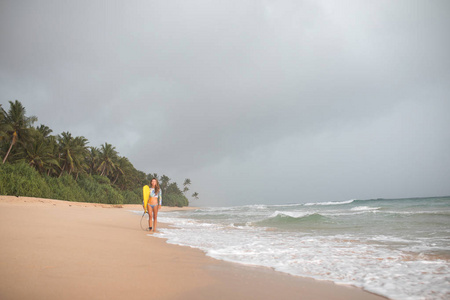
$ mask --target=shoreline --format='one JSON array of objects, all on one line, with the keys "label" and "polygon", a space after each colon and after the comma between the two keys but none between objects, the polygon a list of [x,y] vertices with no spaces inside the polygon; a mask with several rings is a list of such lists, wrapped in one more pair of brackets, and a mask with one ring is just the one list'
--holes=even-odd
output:
[{"label": "shoreline", "polygon": [[[90,207],[113,208],[134,208],[140,210],[142,209],[142,205],[138,204],[105,204],[101,203],[81,202],[74,202],[65,200],[61,200],[44,198],[29,197],[23,196],[8,196],[0,195],[0,202],[13,203],[17,205],[28,205],[51,204],[55,205],[60,204],[65,204],[69,206],[84,207]],[[200,207],[193,207],[189,206],[185,207],[176,207],[162,206],[160,211],[194,210]]]},{"label": "shoreline", "polygon": [[[388,299],[357,287],[338,285],[330,281],[319,281],[314,279],[290,275],[265,267],[245,265],[213,259],[200,250],[166,243],[166,239],[153,237],[139,227],[140,216],[130,211],[143,209],[141,205],[128,204],[120,206],[25,197],[0,196],[0,299],[124,299],[209,299],[213,297],[221,299],[267,299],[275,297],[282,299],[302,298],[307,299],[360,299],[365,300]],[[162,207],[162,212],[181,209]],[[183,209],[197,209],[192,206]],[[168,225],[160,223],[161,227]]]}]

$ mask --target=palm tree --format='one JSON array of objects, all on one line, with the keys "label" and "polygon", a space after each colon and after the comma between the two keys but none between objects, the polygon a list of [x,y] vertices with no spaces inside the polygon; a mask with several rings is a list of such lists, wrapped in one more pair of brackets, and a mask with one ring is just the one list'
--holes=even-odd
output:
[{"label": "palm tree", "polygon": [[195,191],[192,195],[192,197],[196,199],[197,201],[199,199],[197,191],[196,193]]},{"label": "palm tree", "polygon": [[7,135],[10,140],[10,146],[3,160],[3,164],[7,159],[13,146],[18,142],[23,143],[29,141],[30,137],[30,132],[32,124],[37,121],[37,117],[33,116],[29,117],[26,117],[26,111],[23,105],[16,99],[15,102],[9,101],[10,105],[10,108],[8,112],[4,111],[2,107],[2,112],[4,116],[4,127],[6,130]]},{"label": "palm tree", "polygon": [[5,123],[6,113],[3,109],[1,103],[0,106],[0,141],[1,141],[7,137],[7,131],[9,130],[10,126],[7,126],[9,125]]},{"label": "palm tree", "polygon": [[113,172],[116,168],[115,163],[117,159],[118,154],[114,147],[110,144],[106,143],[102,145],[99,153],[99,166],[97,170],[101,172],[100,176],[107,176],[113,173]]},{"label": "palm tree", "polygon": [[53,130],[48,127],[48,126],[41,124],[40,126],[36,128],[38,132],[40,132],[42,134],[43,138],[48,138],[53,131]]},{"label": "palm tree", "polygon": [[59,158],[61,162],[60,164],[62,164],[60,175],[60,177],[65,170],[69,170],[69,175],[73,168],[73,160],[72,156],[74,149],[73,137],[72,137],[71,133],[67,132],[62,132],[62,134],[58,135],[59,153]]},{"label": "palm tree", "polygon": [[115,164],[115,170],[113,170],[112,174],[111,174],[114,179],[112,183],[114,185],[119,177],[120,176],[124,176],[125,172],[124,169],[126,168],[126,164],[128,161],[128,159],[124,157],[118,157]]},{"label": "palm tree", "polygon": [[[10,128],[9,124],[6,124],[5,119],[6,118],[5,116],[6,112],[3,109],[1,103],[0,105],[0,142],[4,141],[3,140],[7,139],[8,136],[7,131],[9,131],[11,127]],[[0,144],[1,148],[3,148],[3,146],[4,145]],[[0,151],[4,152],[3,151],[3,149],[0,149]]]},{"label": "palm tree", "polygon": [[79,137],[73,138],[69,132],[64,132],[58,137],[59,149],[60,153],[59,157],[62,165],[60,175],[61,176],[64,171],[68,172],[70,174],[74,172],[78,175],[79,173],[84,171],[87,167],[86,162],[86,157],[88,156],[87,139],[81,136]]},{"label": "palm tree", "polygon": [[164,193],[165,193],[171,179],[167,176],[166,175],[162,175],[160,179],[160,186],[163,192]]},{"label": "palm tree", "polygon": [[89,154],[87,158],[87,162],[89,169],[89,173],[91,174],[95,173],[97,169],[99,164],[99,160],[100,152],[98,148],[96,147],[90,147],[89,150]]},{"label": "palm tree", "polygon": [[76,150],[74,154],[74,171],[76,174],[76,178],[77,180],[80,173],[85,173],[86,171],[89,167],[86,160],[89,152],[87,147],[88,141],[85,137],[81,136],[74,138],[75,150]]},{"label": "palm tree", "polygon": [[24,156],[29,165],[33,167],[42,174],[52,168],[59,167],[58,161],[52,156],[52,145],[47,142],[42,138],[37,140],[33,143],[29,143],[24,146]]},{"label": "palm tree", "polygon": [[183,184],[184,187],[183,192],[183,193],[187,193],[185,192],[189,191],[189,185],[191,184],[191,180],[187,178],[186,178]]},{"label": "palm tree", "polygon": [[121,188],[123,189],[125,184],[127,184],[127,185],[132,181],[135,176],[136,170],[130,161],[125,157],[119,157],[116,163],[116,169],[114,172],[113,177],[115,177],[112,183],[113,184],[115,184],[119,178],[119,177],[124,179],[120,181],[122,182]]},{"label": "palm tree", "polygon": [[53,174],[53,175],[57,174],[60,167],[57,158],[59,155],[57,148],[56,137],[49,134],[53,131],[47,126],[41,125],[35,129],[31,128],[31,137],[34,138],[27,143],[23,143],[21,150],[20,155],[29,165],[33,167],[41,173],[45,173],[48,175]]},{"label": "palm tree", "polygon": [[54,176],[58,175],[60,169],[60,165],[59,164],[58,159],[60,156],[59,149],[56,136],[48,136],[45,140],[52,157],[56,159],[58,163],[57,165],[49,164],[51,165],[45,165],[44,167],[48,176],[52,175]]},{"label": "palm tree", "polygon": [[157,173],[152,173],[154,174],[148,173],[146,176],[146,180],[150,182],[153,178],[154,178],[158,179],[159,182],[160,180],[159,181],[158,177]]}]

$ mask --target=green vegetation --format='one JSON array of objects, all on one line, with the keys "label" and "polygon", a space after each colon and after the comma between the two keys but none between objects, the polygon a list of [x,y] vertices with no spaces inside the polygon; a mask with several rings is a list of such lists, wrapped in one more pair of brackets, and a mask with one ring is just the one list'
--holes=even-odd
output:
[{"label": "green vegetation", "polygon": [[[152,177],[158,178],[163,194],[163,205],[170,206],[188,206],[189,202],[185,194],[189,191],[190,179],[185,179],[183,191],[166,174],[159,177],[155,174],[147,174],[136,169],[126,157],[121,157],[112,144],[105,143],[98,148],[88,146],[88,141],[84,136],[74,137],[68,131],[56,136],[51,134],[52,130],[43,124],[36,128],[32,126],[37,120],[36,116],[27,117],[25,108],[18,100],[14,102],[10,101],[10,108],[7,112],[0,104],[0,157],[3,164],[0,164],[0,195],[10,195],[48,198],[72,201],[114,204],[140,204],[142,200],[142,186],[149,183]],[[198,193],[194,193],[192,197],[198,200]]]}]

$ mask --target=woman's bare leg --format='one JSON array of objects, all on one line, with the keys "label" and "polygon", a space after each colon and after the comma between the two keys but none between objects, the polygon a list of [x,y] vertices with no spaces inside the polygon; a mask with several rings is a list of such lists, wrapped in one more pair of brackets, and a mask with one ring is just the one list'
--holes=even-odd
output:
[{"label": "woman's bare leg", "polygon": [[152,208],[153,212],[152,211],[153,217],[153,231],[155,231],[156,230],[157,222],[158,209],[158,205],[154,205],[156,206]]},{"label": "woman's bare leg", "polygon": [[147,210],[149,215],[149,228],[150,228],[154,227],[152,225],[152,220],[153,216],[152,207],[148,204]]}]

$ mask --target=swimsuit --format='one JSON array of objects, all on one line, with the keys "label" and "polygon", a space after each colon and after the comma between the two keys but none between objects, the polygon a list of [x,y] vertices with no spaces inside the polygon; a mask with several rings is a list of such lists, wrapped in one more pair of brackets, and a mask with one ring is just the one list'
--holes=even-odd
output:
[{"label": "swimsuit", "polygon": [[[159,205],[162,205],[162,194],[161,189],[160,189],[158,194],[155,193],[155,189],[154,188],[150,188],[150,197],[158,197],[159,203]],[[152,208],[157,205],[150,205]]]}]

